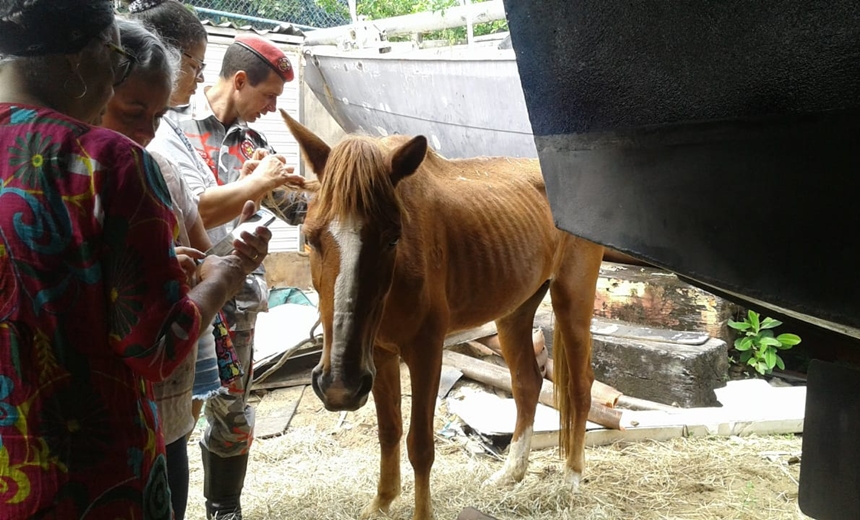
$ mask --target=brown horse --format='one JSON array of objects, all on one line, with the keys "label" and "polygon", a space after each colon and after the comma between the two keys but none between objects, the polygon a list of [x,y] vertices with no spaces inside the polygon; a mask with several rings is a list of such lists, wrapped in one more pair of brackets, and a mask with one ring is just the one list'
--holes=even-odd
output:
[{"label": "brown horse", "polygon": [[310,265],[324,331],[323,357],[311,376],[314,390],[328,410],[356,410],[365,404],[372,390],[376,406],[381,452],[380,475],[376,497],[364,511],[364,518],[385,510],[400,493],[400,441],[402,436],[400,359],[409,367],[412,387],[412,412],[407,440],[408,454],[415,476],[415,520],[432,519],[429,479],[434,457],[433,419],[441,369],[443,341],[448,333],[473,327],[495,320],[504,357],[510,368],[517,419],[507,462],[491,479],[500,482],[521,480],[526,470],[541,379],[532,344],[534,313],[549,288],[556,318],[554,340],[556,396],[562,419],[560,445],[566,456],[567,480],[576,489],[583,468],[585,427],[593,378],[590,355],[590,330],[596,282],[604,248],[555,228],[537,160],[494,158],[447,160],[428,148],[426,138],[348,136],[333,149],[282,111],[285,121],[301,147],[304,158],[319,178],[319,189],[311,201],[303,229],[311,248]]}]

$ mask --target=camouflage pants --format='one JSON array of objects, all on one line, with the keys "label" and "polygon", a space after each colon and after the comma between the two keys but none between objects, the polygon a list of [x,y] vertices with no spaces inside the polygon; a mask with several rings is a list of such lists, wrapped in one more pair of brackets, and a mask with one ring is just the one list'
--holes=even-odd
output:
[{"label": "camouflage pants", "polygon": [[211,398],[206,401],[204,412],[207,424],[202,440],[203,445],[211,452],[223,457],[229,457],[247,453],[253,440],[254,410],[247,402],[249,396],[252,377],[253,339],[253,330],[235,332],[232,339],[237,356],[245,373],[231,384],[228,392]]}]

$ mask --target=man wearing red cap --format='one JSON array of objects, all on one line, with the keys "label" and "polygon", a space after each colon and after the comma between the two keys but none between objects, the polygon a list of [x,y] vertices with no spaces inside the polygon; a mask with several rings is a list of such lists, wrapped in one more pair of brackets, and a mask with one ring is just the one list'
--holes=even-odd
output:
[{"label": "man wearing red cap", "polygon": [[[285,83],[294,77],[293,67],[284,52],[269,41],[256,35],[241,35],[227,48],[218,80],[188,106],[170,110],[169,120],[151,145],[178,164],[189,187],[199,199],[199,213],[214,244],[233,229],[245,199],[261,201],[273,188],[288,184],[301,186],[303,179],[285,165],[278,170],[267,167],[265,175],[248,175],[248,166],[256,163],[262,154],[274,152],[263,135],[247,126],[262,115],[276,110],[276,100],[283,93]],[[246,280],[245,289],[224,308],[231,328],[233,342],[245,373],[226,393],[209,399],[206,403],[205,414],[208,424],[201,443],[207,518],[241,519],[240,500],[253,433],[253,411],[247,403],[250,387],[254,329],[257,313],[267,311],[268,288],[262,267]],[[293,225],[303,219],[305,204],[303,198],[294,192],[278,192],[280,208]]]}]

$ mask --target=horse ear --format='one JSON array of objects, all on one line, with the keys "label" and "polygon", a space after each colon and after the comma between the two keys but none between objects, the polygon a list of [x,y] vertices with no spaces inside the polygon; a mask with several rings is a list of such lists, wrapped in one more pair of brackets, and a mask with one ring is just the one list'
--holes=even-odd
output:
[{"label": "horse ear", "polygon": [[421,164],[425,157],[427,152],[427,139],[423,136],[418,135],[394,151],[391,158],[391,178],[392,182],[395,186],[399,181],[415,172]]},{"label": "horse ear", "polygon": [[292,134],[298,143],[304,158],[307,163],[320,180],[324,174],[324,169],[331,149],[328,145],[306,127],[294,119],[283,109],[279,109],[283,119]]}]

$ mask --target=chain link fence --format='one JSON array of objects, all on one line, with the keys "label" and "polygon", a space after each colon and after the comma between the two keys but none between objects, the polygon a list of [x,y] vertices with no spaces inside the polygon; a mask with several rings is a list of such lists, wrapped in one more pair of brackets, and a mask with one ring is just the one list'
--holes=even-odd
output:
[{"label": "chain link fence", "polygon": [[[350,18],[348,0],[181,0],[185,5],[194,9],[201,20],[220,24],[225,22],[234,24],[238,27],[251,26],[256,29],[266,30],[285,23],[291,24],[301,29],[325,28],[349,24]],[[126,13],[131,0],[113,0],[118,13]]]},{"label": "chain link fence", "polygon": [[347,0],[186,0],[187,4],[195,8],[201,20],[209,20],[215,23],[231,22],[239,26],[252,26],[258,29],[270,29],[275,25],[289,23],[301,28],[324,28],[348,24],[350,20]]}]

